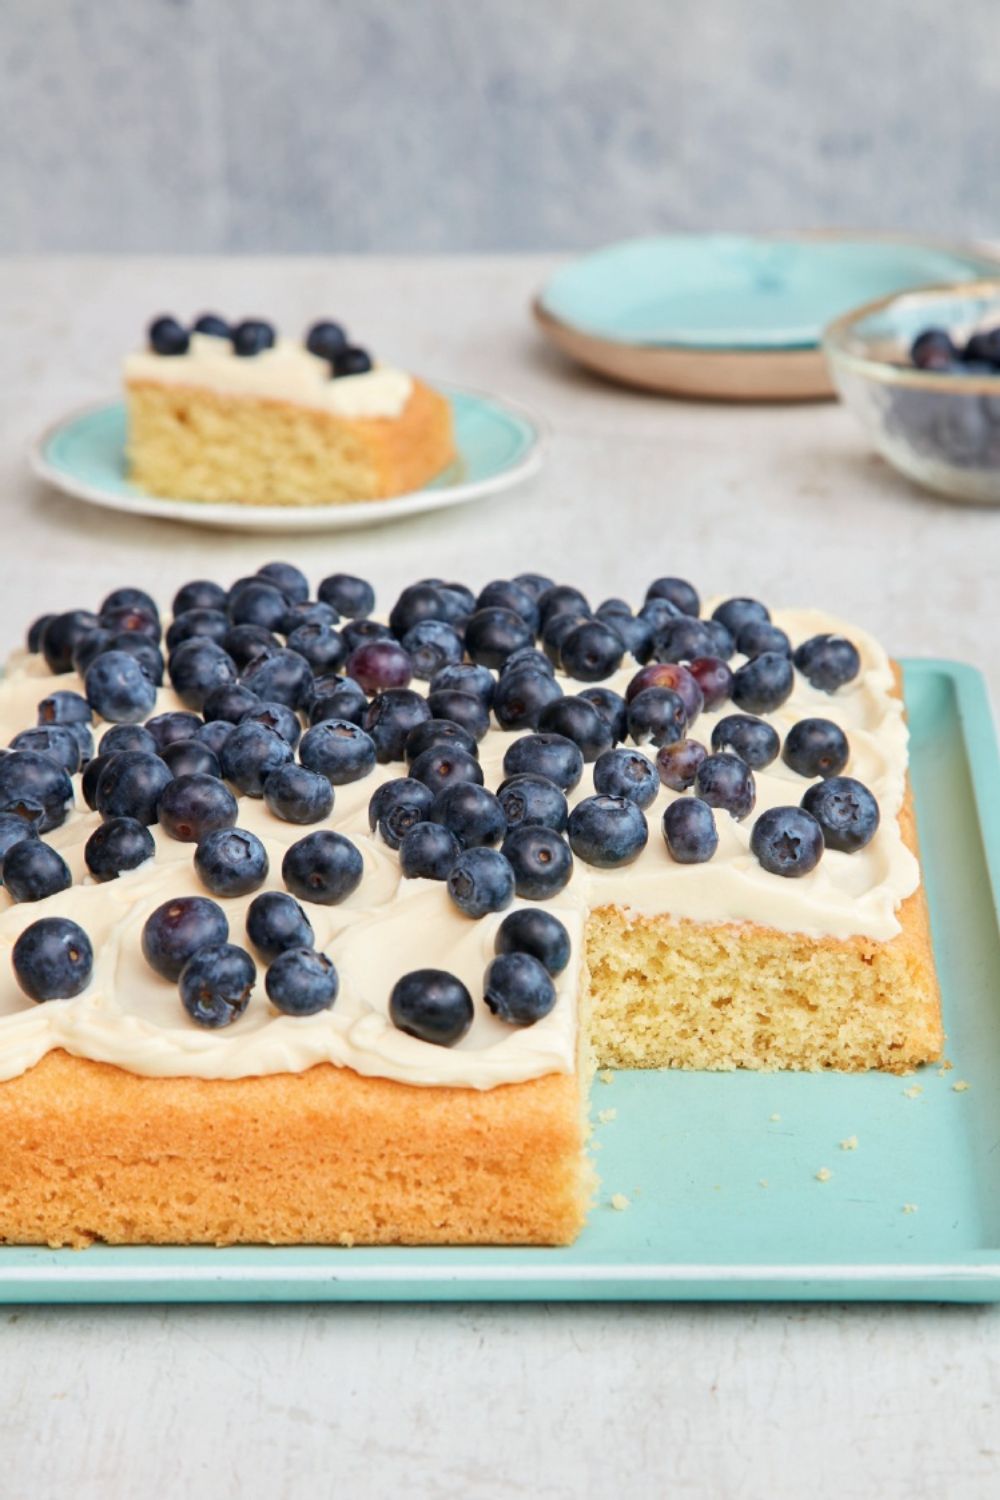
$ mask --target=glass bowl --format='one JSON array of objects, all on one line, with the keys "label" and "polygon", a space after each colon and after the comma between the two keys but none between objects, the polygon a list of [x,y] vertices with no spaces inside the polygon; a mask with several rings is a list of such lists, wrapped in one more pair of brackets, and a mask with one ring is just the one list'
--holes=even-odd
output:
[{"label": "glass bowl", "polygon": [[823,333],[823,346],[835,386],[846,405],[858,416],[878,451],[901,473],[925,488],[952,499],[1000,505],[1000,371],[958,366],[956,373],[921,370],[911,365],[908,352],[915,336],[928,327],[944,327],[960,345],[976,330],[1000,326],[1000,279],[954,286],[926,288],[877,300],[836,319]]}]

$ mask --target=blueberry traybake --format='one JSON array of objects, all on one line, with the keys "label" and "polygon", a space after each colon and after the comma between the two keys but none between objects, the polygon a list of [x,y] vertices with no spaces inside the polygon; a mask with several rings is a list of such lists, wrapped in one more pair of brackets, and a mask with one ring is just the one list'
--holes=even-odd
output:
[{"label": "blueberry traybake", "polygon": [[875,640],[814,610],[775,612],[748,598],[705,607],[683,579],[658,579],[637,611],[528,573],[480,590],[432,580],[408,587],[380,620],[369,584],[343,574],[324,579],[314,600],[298,568],[274,563],[227,589],[203,580],[182,587],[165,622],[147,593],[124,587],[98,608],[41,617],[0,683],[0,949],[0,1239],[22,1243],[568,1243],[582,1227],[594,1184],[584,1144],[591,1067],[908,1070],[940,1053],[942,1026],[907,776],[907,733],[895,669]]}]

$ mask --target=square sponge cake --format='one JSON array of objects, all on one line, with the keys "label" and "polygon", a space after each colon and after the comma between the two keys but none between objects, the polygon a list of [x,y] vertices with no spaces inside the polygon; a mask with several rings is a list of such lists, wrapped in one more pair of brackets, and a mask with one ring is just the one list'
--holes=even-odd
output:
[{"label": "square sponge cake", "polygon": [[[536,612],[512,646],[510,622],[473,608],[455,633],[465,659],[401,686],[374,681],[371,660],[352,682],[287,671],[289,653],[266,659],[268,695],[285,690],[290,722],[265,704],[237,756],[219,718],[264,668],[239,668],[222,647],[205,654],[222,671],[221,694],[174,656],[145,721],[154,760],[171,766],[174,791],[144,809],[150,853],[108,876],[105,848],[127,776],[113,746],[96,772],[51,765],[67,748],[65,722],[107,733],[106,673],[88,667],[88,621],[64,613],[33,632],[0,684],[0,733],[13,746],[0,763],[0,832],[35,819],[26,836],[56,852],[65,869],[50,891],[27,888],[23,857],[5,858],[0,920],[0,1239],[11,1243],[566,1244],[582,1229],[597,1180],[587,1153],[587,1092],[593,1067],[908,1071],[940,1055],[941,1017],[908,778],[907,730],[897,671],[874,638],[815,610],[775,611],[765,652],[741,628],[741,600],[679,620],[660,610],[652,660],[640,666],[625,641],[648,658],[648,631],[620,626],[599,674],[592,659],[608,639],[549,627],[569,593],[534,579]],[[188,968],[168,978],[155,963],[149,926],[208,897],[254,977],[214,1011],[202,1008]],[[240,830],[264,858],[242,890],[227,889],[176,812],[196,752],[170,750],[214,742]],[[274,980],[278,960],[260,944],[260,900],[299,901],[307,951],[333,962],[339,985],[326,1004],[297,1011]],[[78,985],[40,995],[47,981],[18,958],[38,924],[53,921],[89,963]],[[333,803],[306,828],[284,784],[266,783],[250,752],[258,740],[278,761],[331,781]],[[358,877],[342,890],[302,881],[302,862],[317,836],[352,850]],[[464,993],[467,1011],[449,1031],[431,1004],[428,971]],[[550,675],[536,662],[501,669],[541,629],[558,661]],[[434,584],[400,597],[387,618],[401,639]],[[455,840],[447,869],[420,865],[428,827]],[[398,996],[415,975],[422,1006],[406,1013]],[[561,940],[559,961],[538,937],[540,915]],[[153,601],[133,600],[128,608],[159,629]],[[527,956],[516,985],[496,956]],[[223,608],[239,617],[238,584]],[[316,705],[336,691],[336,714]]]}]

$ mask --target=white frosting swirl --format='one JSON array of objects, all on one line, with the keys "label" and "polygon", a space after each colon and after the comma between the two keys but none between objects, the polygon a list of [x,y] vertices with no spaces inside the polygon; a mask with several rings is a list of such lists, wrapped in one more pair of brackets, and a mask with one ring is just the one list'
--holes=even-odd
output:
[{"label": "white frosting swirl", "polygon": [[[899,931],[898,906],[919,884],[918,863],[902,841],[898,820],[907,769],[907,732],[888,657],[874,639],[817,611],[788,611],[774,617],[796,643],[823,630],[849,635],[862,654],[860,678],[831,697],[815,690],[797,673],[794,694],[770,719],[782,736],[803,715],[827,716],[845,728],[852,749],[847,771],[867,784],[879,800],[883,821],[869,847],[852,856],[827,850],[815,871],[794,881],[765,873],[748,848],[753,817],[766,807],[799,802],[807,783],[779,761],[756,775],[757,809],[743,825],[718,812],[719,851],[705,866],[677,866],[668,855],[658,825],[672,793],[663,789],[648,813],[650,840],[636,863],[617,871],[598,871],[577,860],[569,886],[545,907],[569,928],[575,957],[557,985],[558,1001],[548,1018],[519,1031],[492,1018],[480,995],[500,915],[472,922],[455,909],[442,883],[401,879],[396,855],[368,832],[367,805],[375,786],[403,772],[401,765],[381,766],[362,782],[338,789],[329,825],[353,837],[365,859],[365,877],[356,892],[339,907],[308,906],[317,942],[337,963],[342,989],[333,1010],[303,1020],[276,1014],[259,983],[245,1015],[225,1031],[205,1031],[187,1018],[174,986],[151,973],[140,952],[140,931],[146,918],[159,904],[178,895],[204,893],[192,866],[193,846],[172,841],[155,828],[156,860],[114,882],[98,885],[87,875],[82,847],[99,820],[82,804],[46,839],[62,852],[73,872],[74,887],[39,903],[16,905],[0,891],[0,1079],[17,1076],[56,1046],[145,1075],[230,1078],[304,1069],[324,1061],[413,1084],[484,1088],[575,1068],[577,972],[587,910],[610,903],[639,914],[717,922],[751,922],[817,937],[890,939]],[[21,931],[40,916],[71,916],[89,933],[96,953],[94,980],[77,999],[34,1005],[20,992],[13,975],[9,952]],[[387,1017],[388,994],[399,976],[417,967],[444,967],[460,976],[474,996],[476,1015],[470,1034],[452,1050],[423,1043],[396,1030]],[[76,676],[52,678],[39,658],[17,654],[0,686],[0,740],[35,722],[37,702],[55,687],[81,688]],[[281,889],[280,864],[285,849],[309,830],[277,820],[260,800],[240,798],[240,823],[263,838],[271,861],[267,888]],[[512,736],[493,728],[479,748],[487,786],[496,787]],[[243,943],[247,897],[224,902],[233,942]],[[725,707],[698,720],[692,732],[705,743]],[[180,706],[169,688],[160,692],[156,712]],[[593,792],[590,766],[572,800]],[[608,684],[623,692],[634,665]]]},{"label": "white frosting swirl", "polygon": [[413,388],[413,378],[404,371],[380,365],[362,374],[332,378],[329,362],[310,353],[301,341],[279,337],[273,347],[251,357],[236,356],[228,339],[193,333],[187,354],[174,356],[159,355],[149,349],[129,355],[124,362],[124,381],[199,388],[221,395],[276,400],[315,408],[346,418],[397,418],[406,406]]}]

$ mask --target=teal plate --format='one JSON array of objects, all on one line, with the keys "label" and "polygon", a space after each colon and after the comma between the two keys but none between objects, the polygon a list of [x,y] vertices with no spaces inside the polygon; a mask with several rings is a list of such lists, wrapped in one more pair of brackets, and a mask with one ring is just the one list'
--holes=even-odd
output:
[{"label": "teal plate", "polygon": [[485,498],[525,480],[540,467],[543,432],[539,421],[514,402],[465,389],[438,387],[448,396],[452,409],[458,460],[424,489],[385,500],[305,507],[213,504],[153,496],[130,484],[125,474],[126,410],[122,402],[105,403],[71,414],[46,430],[32,447],[30,458],[39,477],[76,499],[113,510],[220,529],[274,533],[344,530],[376,525]]},{"label": "teal plate", "polygon": [[815,348],[827,323],[849,309],[882,296],[930,284],[969,281],[998,272],[998,260],[965,248],[890,236],[774,236],[677,234],[631,240],[604,248],[561,269],[547,282],[540,299],[542,310],[567,327],[594,337],[635,346],[744,351]]},{"label": "teal plate", "polygon": [[[952,1070],[927,1067],[915,1075],[616,1073],[610,1085],[594,1082],[592,1111],[614,1108],[617,1118],[595,1128],[602,1188],[588,1226],[575,1245],[567,1249],[93,1248],[82,1251],[0,1248],[0,1300],[14,1302],[760,1299],[1000,1301],[1000,950],[997,897],[1000,886],[1000,765],[984,681],[970,666],[920,660],[905,663],[905,693],[912,733],[912,769]],[[631,1200],[623,1212],[609,1206],[615,1193]]]}]

